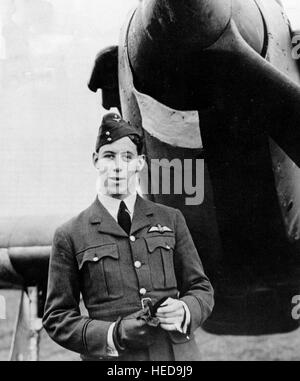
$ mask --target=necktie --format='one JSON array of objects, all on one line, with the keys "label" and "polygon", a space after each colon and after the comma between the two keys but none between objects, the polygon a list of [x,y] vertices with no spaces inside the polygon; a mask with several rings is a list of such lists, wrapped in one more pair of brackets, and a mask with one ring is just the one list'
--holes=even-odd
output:
[{"label": "necktie", "polygon": [[119,224],[128,235],[129,235],[131,227],[131,219],[128,211],[126,207],[126,205],[123,200],[120,205],[117,218],[118,218],[118,222]]}]

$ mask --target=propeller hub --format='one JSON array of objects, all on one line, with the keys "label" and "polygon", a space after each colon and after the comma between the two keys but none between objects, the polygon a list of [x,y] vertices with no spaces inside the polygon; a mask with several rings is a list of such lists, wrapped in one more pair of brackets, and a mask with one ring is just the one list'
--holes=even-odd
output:
[{"label": "propeller hub", "polygon": [[186,44],[190,45],[197,44],[198,48],[206,48],[213,44],[221,35],[225,29],[231,17],[231,0],[143,0],[141,3],[137,12],[140,18],[140,23],[139,27],[143,29],[151,40],[157,41],[164,41],[167,37],[169,42],[176,45],[181,44]]}]

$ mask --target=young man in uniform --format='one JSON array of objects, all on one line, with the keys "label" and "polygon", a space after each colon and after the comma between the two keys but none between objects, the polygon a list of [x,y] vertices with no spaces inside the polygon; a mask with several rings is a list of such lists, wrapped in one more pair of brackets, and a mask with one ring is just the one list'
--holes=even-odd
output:
[{"label": "young man in uniform", "polygon": [[[118,361],[153,360],[200,360],[193,333],[209,316],[213,307],[213,289],[203,270],[202,265],[183,216],[179,210],[152,202],[143,198],[137,193],[138,179],[145,162],[142,152],[142,139],[135,129],[116,114],[111,113],[104,116],[97,139],[93,162],[98,173],[97,198],[90,207],[55,231],[50,262],[48,288],[43,325],[52,339],[64,348],[80,353],[83,360],[114,360]],[[88,316],[81,315],[79,305],[81,292]]]}]

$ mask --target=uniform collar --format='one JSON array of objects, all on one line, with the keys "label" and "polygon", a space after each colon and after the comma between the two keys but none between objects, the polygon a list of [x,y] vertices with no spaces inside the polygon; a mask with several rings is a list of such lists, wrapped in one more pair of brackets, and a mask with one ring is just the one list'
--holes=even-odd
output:
[{"label": "uniform collar", "polygon": [[[101,193],[98,193],[98,199],[102,205],[103,205],[116,221],[117,221],[117,217],[119,209],[121,202],[121,200],[105,195]],[[134,208],[137,196],[137,192],[132,193],[123,200],[130,214],[131,219],[133,218]]]},{"label": "uniform collar", "polygon": [[[98,231],[119,236],[128,236],[125,232],[102,204],[97,196],[95,201],[88,210],[90,215],[89,220],[91,224],[98,224]],[[133,213],[131,230],[131,234],[135,233],[142,228],[151,224],[150,215],[153,215],[153,207],[149,204],[147,200],[143,198],[137,193],[136,196],[136,200]]]}]

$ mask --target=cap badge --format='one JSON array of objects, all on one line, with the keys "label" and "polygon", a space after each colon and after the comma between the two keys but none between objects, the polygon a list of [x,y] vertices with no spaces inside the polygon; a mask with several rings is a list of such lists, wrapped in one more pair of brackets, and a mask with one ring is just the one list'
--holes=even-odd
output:
[{"label": "cap badge", "polygon": [[115,114],[112,119],[113,121],[120,122],[121,121],[121,117],[119,115]]}]

